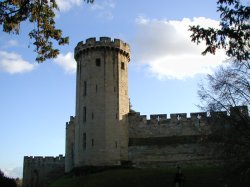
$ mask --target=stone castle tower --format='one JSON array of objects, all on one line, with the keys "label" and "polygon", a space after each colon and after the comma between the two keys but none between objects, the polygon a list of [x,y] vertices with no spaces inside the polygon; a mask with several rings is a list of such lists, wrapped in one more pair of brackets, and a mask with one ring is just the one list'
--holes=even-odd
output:
[{"label": "stone castle tower", "polygon": [[130,50],[129,45],[118,39],[111,40],[109,37],[101,37],[99,41],[94,38],[90,38],[83,42],[78,43],[75,49],[75,59],[77,63],[76,92],[76,109],[75,118],[71,117],[70,121],[66,127],[66,172],[71,170],[74,167],[85,166],[119,165],[124,160],[128,160],[128,121],[127,116],[129,112],[128,83],[128,64],[130,60]]}]

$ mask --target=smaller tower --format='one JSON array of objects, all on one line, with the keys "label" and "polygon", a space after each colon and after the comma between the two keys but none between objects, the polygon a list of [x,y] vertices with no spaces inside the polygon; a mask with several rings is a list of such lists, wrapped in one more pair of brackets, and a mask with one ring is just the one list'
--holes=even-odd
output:
[{"label": "smaller tower", "polygon": [[66,135],[65,152],[65,171],[66,173],[71,171],[73,169],[74,165],[74,151],[75,133],[75,119],[72,115],[70,118],[70,121],[66,123]]},{"label": "smaller tower", "polygon": [[127,115],[129,112],[128,85],[128,64],[130,60],[130,50],[129,45],[118,39],[111,40],[111,38],[105,37],[101,37],[99,41],[94,38],[90,38],[83,42],[78,43],[75,49],[75,59],[77,63],[76,94],[75,138],[74,157],[74,164],[76,167],[90,165],[96,166],[111,165],[119,165],[122,160],[128,160],[128,124]]}]

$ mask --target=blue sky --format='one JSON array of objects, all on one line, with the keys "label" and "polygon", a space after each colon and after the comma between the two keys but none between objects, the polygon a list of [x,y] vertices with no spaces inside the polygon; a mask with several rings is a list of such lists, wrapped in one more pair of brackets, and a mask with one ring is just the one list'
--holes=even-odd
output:
[{"label": "blue sky", "polygon": [[112,38],[118,38],[130,44],[131,50],[131,61],[129,67],[129,96],[134,109],[145,115],[163,113],[187,113],[199,111],[196,105],[200,103],[197,94],[197,85],[206,74],[212,72],[225,58],[224,52],[220,52],[216,55],[201,56],[204,45],[197,46],[189,41],[188,25],[197,24],[216,27],[218,26],[219,15],[216,11],[216,0],[146,0],[127,1],[117,0],[98,0],[92,5],[85,4],[80,0],[57,0],[61,11],[57,13],[56,19],[58,28],[62,29],[65,36],[70,36],[70,44],[60,48],[61,53],[57,59],[47,61],[42,64],[37,64],[34,60],[36,55],[33,51],[32,41],[28,38],[27,33],[34,25],[25,22],[21,26],[20,35],[11,35],[1,32],[0,37],[0,83],[1,87],[0,98],[0,114],[1,118],[0,127],[0,139],[1,143],[0,156],[0,169],[10,176],[15,177],[22,177],[23,156],[47,156],[56,156],[65,152],[65,124],[75,112],[75,62],[73,58],[73,51],[77,43],[91,37],[108,36]]}]

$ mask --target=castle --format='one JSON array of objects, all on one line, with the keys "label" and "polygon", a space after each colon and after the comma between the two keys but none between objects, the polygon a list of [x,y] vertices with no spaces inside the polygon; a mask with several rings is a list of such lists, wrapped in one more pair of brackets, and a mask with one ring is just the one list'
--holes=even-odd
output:
[{"label": "castle", "polygon": [[[218,112],[212,113],[209,117],[206,112],[191,113],[189,118],[186,113],[171,114],[169,119],[166,114],[160,114],[150,115],[150,119],[139,113],[130,111],[128,92],[128,65],[130,61],[130,50],[129,45],[118,39],[111,40],[109,37],[101,37],[99,41],[95,38],[90,38],[83,42],[79,42],[75,49],[75,59],[77,64],[76,85],[76,101],[75,116],[70,116],[70,121],[66,123],[66,143],[65,158],[61,156],[57,157],[24,157],[23,183],[24,187],[41,187],[46,185],[45,181],[51,180],[55,177],[60,175],[64,172],[70,172],[73,168],[87,166],[117,166],[129,161],[136,167],[158,167],[181,164],[207,164],[216,163],[213,150],[210,145],[203,145],[198,142],[202,139],[201,133],[210,133],[211,126],[218,124],[217,116],[228,115],[223,112]],[[243,107],[244,110],[248,115],[247,108]],[[54,177],[51,173],[58,174]]]}]

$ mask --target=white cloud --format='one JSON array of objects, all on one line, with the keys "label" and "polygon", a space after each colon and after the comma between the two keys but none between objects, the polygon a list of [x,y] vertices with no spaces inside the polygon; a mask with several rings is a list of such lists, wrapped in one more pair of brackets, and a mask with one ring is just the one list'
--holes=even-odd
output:
[{"label": "white cloud", "polygon": [[73,6],[78,6],[82,4],[83,0],[56,0],[56,2],[61,12],[62,11],[66,11],[70,10]]},{"label": "white cloud", "polygon": [[[102,19],[103,20],[112,20],[114,16],[113,17],[112,9],[116,8],[115,7],[115,1],[117,0],[105,0],[101,1],[93,1],[95,2],[91,4],[87,4],[89,5],[88,7],[93,11],[97,11],[97,17]],[[74,7],[75,6],[81,6],[84,2],[85,4],[87,3],[82,0],[56,0],[59,10],[63,12],[68,11]],[[59,12],[57,12],[57,16],[59,16]]]},{"label": "white cloud", "polygon": [[[68,11],[75,6],[79,6],[83,4],[84,1],[82,0],[56,0],[58,6],[61,12],[62,11]],[[90,4],[91,9],[94,10],[106,10],[112,8],[116,7],[115,6],[115,0],[105,0],[100,2],[96,1],[95,0],[93,4]]]},{"label": "white cloud", "polygon": [[111,9],[115,8],[115,1],[113,0],[105,0],[101,2],[99,2],[95,1],[92,5],[92,7],[91,5],[92,10],[104,10],[109,8],[113,8]]},{"label": "white cloud", "polygon": [[116,8],[115,7],[115,0],[106,0],[99,2],[95,1],[91,6],[91,9],[94,11],[98,11],[98,12],[97,16],[102,19],[108,20],[112,20],[114,17],[113,12],[112,14],[112,9]]},{"label": "white cloud", "polygon": [[8,40],[4,46],[5,48],[14,47],[18,46],[18,41],[14,40],[9,40],[9,42]]},{"label": "white cloud", "polygon": [[20,73],[28,72],[33,70],[34,69],[36,65],[34,64],[32,64],[22,59],[21,55],[18,54],[13,52],[0,51],[0,71],[7,72],[11,74]]},{"label": "white cloud", "polygon": [[76,63],[74,59],[74,56],[72,52],[68,52],[67,54],[59,54],[57,58],[53,60],[55,61],[55,63],[59,65],[59,66],[63,68],[66,73],[75,73],[76,71]]},{"label": "white cloud", "polygon": [[188,77],[192,77],[198,74],[204,74],[209,73],[223,61],[226,57],[224,52],[220,51],[215,55],[210,55],[202,56],[201,53],[205,48],[204,44],[197,45],[191,42],[191,37],[190,39],[191,32],[188,31],[189,25],[200,25],[204,27],[218,27],[219,23],[214,20],[201,17],[192,20],[185,18],[180,21],[174,20],[152,20],[141,17],[136,18],[137,31],[134,44],[133,45],[134,50],[133,52],[135,61],[142,64],[146,64],[151,74],[160,79],[168,78],[175,79],[184,79]]},{"label": "white cloud", "polygon": [[8,168],[3,169],[4,175],[8,177],[15,178],[22,178],[23,168],[21,167],[17,167],[15,168],[10,168],[6,169]]}]

